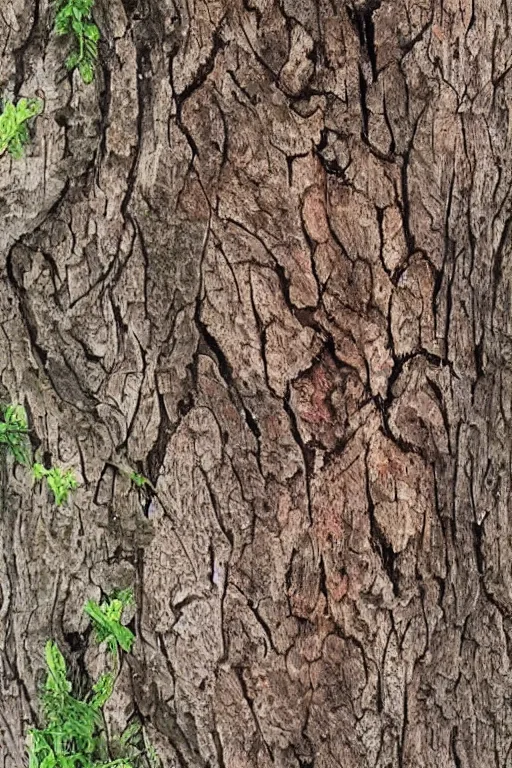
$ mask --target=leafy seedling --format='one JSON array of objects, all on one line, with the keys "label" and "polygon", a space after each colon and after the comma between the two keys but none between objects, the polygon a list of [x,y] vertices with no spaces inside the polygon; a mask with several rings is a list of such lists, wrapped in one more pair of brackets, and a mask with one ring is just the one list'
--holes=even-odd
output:
[{"label": "leafy seedling", "polygon": [[29,141],[28,122],[42,112],[43,102],[39,99],[32,99],[20,98],[16,104],[9,100],[5,100],[3,104],[3,110],[0,116],[0,156],[7,150],[13,158],[18,159],[22,157],[24,147]]},{"label": "leafy seedling", "polygon": [[81,700],[72,695],[72,683],[68,680],[65,660],[56,643],[50,640],[45,646],[45,658],[48,671],[45,687],[42,696],[42,707],[46,723],[43,729],[30,729],[28,742],[29,748],[29,768],[92,768],[96,765],[95,754],[99,747],[98,734],[102,724],[100,708],[93,703]]},{"label": "leafy seedling", "polygon": [[120,622],[125,608],[133,603],[133,594],[130,589],[116,592],[115,594],[100,605],[94,600],[87,601],[84,611],[91,618],[95,631],[97,643],[106,642],[108,648],[114,657],[118,657],[119,647],[126,652],[130,652],[135,638],[132,632]]},{"label": "leafy seedling", "polygon": [[78,485],[73,469],[63,470],[58,467],[53,467],[47,470],[42,464],[36,463],[33,466],[33,475],[35,480],[38,481],[45,479],[49,488],[53,493],[56,506],[59,506],[66,502],[70,491],[76,489]]},{"label": "leafy seedling", "polygon": [[148,479],[143,475],[134,471],[130,473],[130,479],[137,487],[141,488],[150,483]]},{"label": "leafy seedling", "polygon": [[68,70],[78,69],[84,83],[89,84],[94,78],[94,70],[98,56],[98,42],[100,38],[100,33],[98,27],[92,20],[92,10],[95,0],[60,0],[57,5],[57,11],[54,28],[57,35],[62,36],[72,34],[75,39],[75,49],[67,58],[65,63]]},{"label": "leafy seedling", "polygon": [[[159,768],[161,764],[141,724],[132,722],[122,735],[110,741],[106,732],[103,708],[112,695],[116,677],[113,671],[101,675],[88,694],[80,698],[73,691],[73,686],[69,678],[64,657],[55,642],[50,640],[45,646],[45,656],[47,675],[41,698],[44,727],[29,729],[28,737],[29,768]],[[108,632],[114,631],[112,625],[118,624],[123,608],[134,600],[131,590],[116,591],[111,599],[100,606],[92,600],[88,603],[95,608],[110,622]],[[93,623],[101,637],[106,630],[104,622],[93,617]],[[133,640],[132,635],[129,644],[123,636],[124,647],[131,647]],[[122,643],[116,640],[115,645],[117,660],[118,644],[123,647]],[[111,750],[115,746],[115,755]]]},{"label": "leafy seedling", "polygon": [[4,444],[17,462],[25,465],[28,461],[28,424],[25,409],[20,405],[8,405],[0,409],[1,413],[0,428],[0,444]]},{"label": "leafy seedling", "polygon": [[102,709],[112,694],[114,685],[114,677],[112,673],[102,675],[92,689],[91,693],[82,700],[73,695],[71,683],[68,678],[65,660],[55,641],[48,641],[45,648],[45,658],[48,671],[46,683],[42,695],[42,706],[45,722],[44,729],[30,729],[28,738],[29,760],[29,768],[111,768],[115,766],[133,768],[126,759],[108,760],[108,746],[103,727]]},{"label": "leafy seedling", "polygon": [[96,708],[102,708],[112,695],[114,684],[114,675],[111,671],[110,673],[104,673],[93,686],[93,695],[91,701],[91,705]]}]

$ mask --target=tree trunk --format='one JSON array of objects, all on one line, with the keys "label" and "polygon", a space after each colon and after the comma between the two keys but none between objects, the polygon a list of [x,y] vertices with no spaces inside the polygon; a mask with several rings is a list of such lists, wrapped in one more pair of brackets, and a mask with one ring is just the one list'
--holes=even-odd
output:
[{"label": "tree trunk", "polygon": [[[510,70],[512,59],[511,0],[99,0],[93,12],[103,36],[96,82],[87,87],[63,70],[67,44],[50,33],[55,9],[45,0],[7,0],[0,11],[1,81],[7,94],[45,97],[45,110],[24,160],[0,159],[1,391],[2,401],[26,403],[34,447],[51,463],[76,467],[81,483],[70,504],[57,509],[23,468],[4,463],[0,536],[0,764],[9,768],[23,764],[25,729],[35,722],[45,639],[54,636],[69,659],[82,662],[88,639],[83,602],[119,586],[135,585],[137,645],[125,659],[109,718],[121,728],[135,711],[147,722],[164,765],[185,768],[510,768],[512,764],[512,543],[509,519],[512,403]],[[129,483],[131,469],[148,476],[156,496]]]}]

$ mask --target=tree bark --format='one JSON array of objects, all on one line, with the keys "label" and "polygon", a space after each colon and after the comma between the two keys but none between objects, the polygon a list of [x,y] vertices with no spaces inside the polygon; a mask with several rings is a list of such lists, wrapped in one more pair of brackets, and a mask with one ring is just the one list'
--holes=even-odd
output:
[{"label": "tree bark", "polygon": [[[8,768],[23,763],[25,729],[36,721],[44,641],[53,636],[73,663],[91,664],[83,602],[119,586],[135,585],[137,646],[124,663],[109,718],[117,728],[137,712],[148,726],[166,766],[185,768],[510,768],[512,764],[512,571],[510,512],[512,342],[510,257],[512,161],[510,140],[512,39],[509,0],[96,0],[95,18],[103,33],[96,83],[87,87],[63,70],[67,45],[50,33],[54,10],[46,0],[8,0],[0,10],[0,79],[7,94],[44,97],[45,108],[24,161],[0,160],[0,328],[1,393],[4,402],[24,402],[30,417],[33,444],[51,463],[76,467],[82,483],[71,504],[56,510],[43,488],[33,488],[26,470],[3,463],[0,535],[0,764]],[[158,492],[150,497],[136,488],[120,468],[146,474]]]}]

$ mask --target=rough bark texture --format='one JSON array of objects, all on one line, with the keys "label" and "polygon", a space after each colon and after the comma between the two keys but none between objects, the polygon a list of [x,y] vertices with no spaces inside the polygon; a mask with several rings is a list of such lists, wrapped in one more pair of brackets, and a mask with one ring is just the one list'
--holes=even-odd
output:
[{"label": "rough bark texture", "polygon": [[[0,760],[6,768],[22,765],[25,728],[35,720],[44,641],[52,635],[77,663],[87,644],[82,602],[116,586],[136,585],[138,642],[134,656],[125,660],[110,718],[119,726],[137,710],[148,724],[166,765],[183,768],[484,768],[512,766],[512,543],[509,523],[512,407],[511,230],[511,0],[97,0],[95,15],[102,32],[101,65],[95,85],[87,87],[64,72],[65,45],[50,33],[53,11],[46,0],[6,0],[0,10],[0,82],[8,94],[45,97],[45,108],[25,160],[0,159],[0,379],[2,400],[26,403],[35,442],[53,463],[77,466],[82,484],[71,505],[57,510],[41,488],[33,491],[26,470],[3,464],[0,534]],[[117,467],[139,469],[155,484],[158,496],[147,500]]]}]

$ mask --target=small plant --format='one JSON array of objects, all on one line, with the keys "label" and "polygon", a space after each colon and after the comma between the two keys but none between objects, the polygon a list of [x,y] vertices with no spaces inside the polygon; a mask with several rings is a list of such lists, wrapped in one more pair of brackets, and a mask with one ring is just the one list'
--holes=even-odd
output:
[{"label": "small plant", "polygon": [[[30,446],[28,438],[28,423],[25,409],[20,405],[7,405],[0,408],[0,445],[4,445],[18,463],[29,466]],[[58,467],[47,469],[41,463],[33,463],[32,468],[33,477],[37,481],[45,480],[53,494],[56,505],[60,506],[67,501],[69,492],[75,489],[78,485],[73,469],[64,470]]]},{"label": "small plant", "polygon": [[65,660],[56,643],[50,640],[45,646],[45,658],[48,671],[46,683],[42,696],[42,704],[46,725],[43,729],[30,729],[29,734],[29,768],[63,768],[80,764],[86,768],[94,765],[98,744],[97,733],[101,723],[100,716],[100,707],[93,699],[82,701],[72,695],[72,683],[68,680]]},{"label": "small plant", "polygon": [[47,470],[41,463],[35,463],[32,468],[34,479],[38,481],[45,479],[50,489],[53,493],[56,505],[60,506],[67,501],[68,497],[70,491],[76,489],[78,485],[73,469],[62,470],[60,467],[53,467]]},{"label": "small plant", "polygon": [[57,12],[55,20],[55,33],[60,36],[74,34],[76,48],[67,58],[65,63],[68,70],[78,69],[84,83],[89,84],[94,78],[94,69],[98,56],[98,48],[97,44],[101,35],[97,26],[92,20],[92,10],[95,0],[60,0],[57,5]]},{"label": "small plant", "polygon": [[96,639],[98,643],[106,642],[109,649],[113,656],[118,657],[118,646],[126,652],[130,652],[134,639],[134,635],[128,628],[121,624],[121,620],[124,609],[134,602],[132,591],[128,589],[116,592],[108,599],[100,605],[91,599],[87,602],[84,610],[91,619],[96,633]]},{"label": "small plant", "polygon": [[20,98],[16,104],[9,100],[5,100],[3,104],[3,110],[0,116],[0,156],[7,150],[13,158],[18,159],[23,156],[23,148],[29,142],[28,121],[42,112],[43,102],[39,99],[32,99]]},{"label": "small plant", "polygon": [[1,417],[0,424],[0,444],[4,444],[18,463],[25,464],[28,462],[28,424],[25,409],[20,405],[8,405],[0,408]]},{"label": "small plant", "polygon": [[130,472],[130,479],[137,487],[141,488],[145,486],[146,484],[150,484],[148,479],[144,476],[134,471]]},{"label": "small plant", "polygon": [[[102,710],[112,695],[115,682],[115,670],[102,674],[83,698],[78,698],[73,692],[73,687],[68,677],[65,660],[56,642],[49,640],[45,648],[45,658],[47,669],[47,679],[41,697],[44,726],[40,728],[31,728],[28,733],[29,768],[123,768],[157,768],[160,764],[159,758],[149,741],[145,729],[136,721],[131,722],[122,735],[109,742],[105,728]],[[116,601],[124,605],[133,598],[130,590],[123,590],[109,600],[106,609],[111,609]],[[106,606],[100,606],[92,600],[86,605],[92,605],[101,611]],[[114,656],[117,662],[119,652],[116,640]]]},{"label": "small plant", "polygon": [[[0,445],[4,445],[18,463],[29,466],[30,450],[30,444],[28,438],[28,423],[25,409],[20,405],[0,406]],[[32,468],[33,477],[37,481],[45,479],[54,496],[55,504],[59,506],[66,502],[70,491],[75,489],[78,485],[73,469],[64,470],[58,467],[47,469],[41,463],[33,463]]]}]

